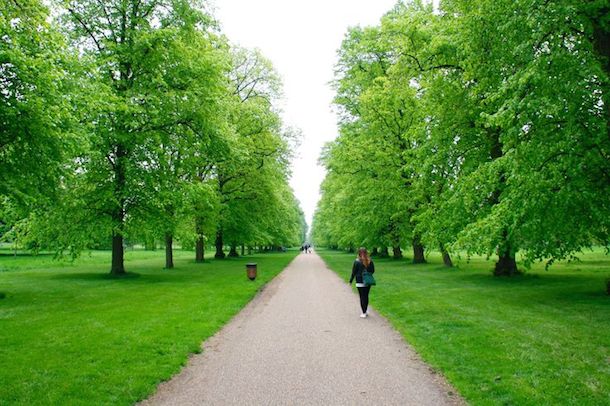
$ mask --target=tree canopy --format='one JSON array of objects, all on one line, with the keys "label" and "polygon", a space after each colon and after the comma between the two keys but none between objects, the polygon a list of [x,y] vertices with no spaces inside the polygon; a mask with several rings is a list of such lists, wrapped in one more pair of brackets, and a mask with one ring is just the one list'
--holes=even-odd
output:
[{"label": "tree canopy", "polygon": [[498,256],[496,275],[517,273],[515,254],[520,251],[526,262],[566,258],[586,246],[609,243],[610,141],[608,105],[608,5],[604,2],[469,1],[447,0],[436,10],[420,1],[400,2],[383,17],[379,26],[350,29],[340,50],[335,83],[339,113],[340,137],[328,145],[322,160],[328,171],[312,231],[318,243],[339,246],[369,245],[374,247],[403,246],[405,241],[413,243],[415,259],[419,243],[438,250]]},{"label": "tree canopy", "polygon": [[3,40],[0,55],[1,83],[0,128],[0,217],[3,239],[27,241],[30,247],[69,250],[75,254],[86,248],[112,248],[111,274],[124,274],[124,247],[138,243],[154,247],[160,239],[166,246],[166,268],[173,267],[172,249],[175,238],[185,246],[197,245],[197,261],[203,261],[203,248],[209,237],[224,231],[230,245],[269,246],[296,245],[303,234],[302,212],[288,184],[291,143],[275,105],[279,97],[280,81],[271,64],[258,52],[232,46],[219,29],[205,2],[197,0],[53,1],[47,8],[41,0],[3,1],[0,23]]}]

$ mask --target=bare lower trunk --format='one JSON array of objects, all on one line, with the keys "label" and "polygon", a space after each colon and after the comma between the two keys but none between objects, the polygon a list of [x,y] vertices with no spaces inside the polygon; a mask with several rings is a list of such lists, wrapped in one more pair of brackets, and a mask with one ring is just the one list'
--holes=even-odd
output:
[{"label": "bare lower trunk", "polygon": [[498,261],[495,266],[494,273],[495,276],[513,276],[519,273],[516,262],[514,254],[511,253],[509,249],[504,249],[503,252],[500,252]]},{"label": "bare lower trunk", "polygon": [[508,232],[505,228],[502,233],[502,241],[498,248],[498,261],[495,266],[494,273],[495,276],[511,276],[515,275],[519,273],[516,262],[515,258],[515,254],[516,250],[513,250],[512,245],[508,239]]},{"label": "bare lower trunk", "polygon": [[380,252],[379,253],[379,257],[384,258],[388,258],[389,256],[389,252],[388,247],[382,247]]},{"label": "bare lower trunk", "polygon": [[374,247],[371,252],[370,256],[373,257],[375,257],[379,255],[378,248],[376,247]]},{"label": "bare lower trunk", "polygon": [[239,255],[238,256],[236,245],[232,244],[230,248],[230,251],[228,255],[230,257],[238,257]]},{"label": "bare lower trunk", "polygon": [[393,259],[401,259],[403,256],[401,248],[398,246],[394,246],[393,249]]},{"label": "bare lower trunk", "polygon": [[124,261],[124,249],[123,245],[124,241],[125,201],[124,195],[126,186],[126,175],[125,162],[127,155],[126,149],[120,144],[116,146],[116,162],[114,166],[114,197],[117,201],[117,205],[113,210],[112,218],[114,230],[112,237],[112,244],[111,275],[121,275],[125,274]]},{"label": "bare lower trunk", "polygon": [[222,231],[218,229],[216,236],[216,245],[215,243],[216,249],[215,258],[218,259],[224,259],[226,256],[223,251],[223,244],[224,246]]},{"label": "bare lower trunk", "polygon": [[446,267],[453,267],[452,259],[451,258],[449,253],[445,251],[445,252],[442,253],[443,262]]},{"label": "bare lower trunk", "polygon": [[126,273],[124,266],[124,257],[123,236],[115,232],[112,237],[112,252],[111,269],[110,273],[113,275],[122,275]]},{"label": "bare lower trunk", "polygon": [[453,267],[453,264],[450,255],[445,248],[443,244],[440,244],[440,249],[442,256],[443,262],[446,267]]},{"label": "bare lower trunk", "polygon": [[197,239],[196,244],[196,262],[201,263],[205,262],[204,254],[205,256],[204,240],[203,236],[199,236]]},{"label": "bare lower trunk", "polygon": [[241,256],[244,256],[245,254],[245,247],[242,243],[241,248]]},{"label": "bare lower trunk", "polygon": [[425,258],[424,246],[422,245],[420,237],[416,235],[413,240],[413,263],[416,264],[420,264],[425,263],[427,262]]},{"label": "bare lower trunk", "polygon": [[201,226],[201,222],[199,218],[197,218],[195,226],[196,232],[197,237],[195,250],[196,256],[195,262],[200,263],[204,262],[204,242],[203,227]]},{"label": "bare lower trunk", "polygon": [[174,268],[173,257],[173,237],[171,233],[166,233],[165,238],[165,258],[166,256],[165,267],[166,269],[170,269]]}]

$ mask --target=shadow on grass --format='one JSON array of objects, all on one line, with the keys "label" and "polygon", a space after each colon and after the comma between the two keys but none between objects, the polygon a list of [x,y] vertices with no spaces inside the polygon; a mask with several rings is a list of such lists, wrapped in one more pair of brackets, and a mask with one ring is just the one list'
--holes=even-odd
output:
[{"label": "shadow on grass", "polygon": [[457,279],[461,280],[489,286],[503,286],[501,285],[530,287],[534,286],[538,287],[542,286],[567,285],[572,285],[581,283],[586,284],[597,277],[585,272],[581,274],[567,273],[563,274],[555,273],[544,274],[538,273],[526,273],[509,277],[503,276],[498,277],[491,274],[479,273],[462,272],[456,275]]},{"label": "shadow on grass", "polygon": [[142,275],[138,273],[129,272],[123,275],[112,275],[109,273],[92,273],[94,272],[86,273],[67,273],[55,274],[50,277],[50,279],[63,280],[93,281],[110,280],[130,280],[139,279]]},{"label": "shadow on grass", "polygon": [[0,258],[5,257],[13,257],[22,258],[26,257],[26,258],[30,257],[32,258],[49,257],[53,257],[57,254],[51,253],[37,253],[19,252],[15,254],[16,253],[6,252],[0,252]]},{"label": "shadow on grass", "polygon": [[146,273],[128,272],[124,275],[116,276],[109,273],[82,272],[78,273],[63,273],[50,276],[50,279],[66,281],[91,282],[109,281],[110,282],[116,281],[120,283],[154,284],[161,283],[170,283],[174,284],[178,283],[191,284],[194,282],[203,282],[202,274],[198,274],[189,272],[178,272],[176,269],[169,271],[164,270],[157,273]]},{"label": "shadow on grass", "polygon": [[376,263],[378,270],[382,272],[389,284],[396,283],[398,290],[404,284],[413,289],[428,289],[432,287],[441,291],[449,290],[453,292],[477,290],[486,295],[496,296],[507,302],[518,304],[524,301],[530,301],[557,306],[573,305],[588,303],[605,308],[610,305],[610,295],[606,295],[605,279],[603,274],[596,270],[587,269],[576,271],[568,269],[562,269],[546,271],[534,270],[510,277],[499,277],[493,276],[491,268],[488,272],[482,264],[475,264],[475,269],[470,268],[470,264],[461,264],[453,268],[448,268],[440,264],[411,264],[407,259],[401,262],[388,259],[377,259]]}]

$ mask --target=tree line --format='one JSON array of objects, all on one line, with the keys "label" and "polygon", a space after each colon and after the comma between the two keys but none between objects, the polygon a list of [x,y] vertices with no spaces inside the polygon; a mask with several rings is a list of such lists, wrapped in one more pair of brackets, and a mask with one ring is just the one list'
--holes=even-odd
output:
[{"label": "tree line", "polygon": [[276,104],[281,94],[281,83],[270,62],[258,51],[231,46],[202,0],[59,0],[51,2],[36,0],[0,0],[0,238],[34,249],[50,249],[74,254],[93,247],[112,249],[111,274],[125,274],[124,251],[126,244],[140,243],[153,248],[159,240],[166,246],[166,268],[173,267],[172,245],[177,238],[185,246],[195,247],[196,261],[204,261],[204,247],[213,241],[217,258],[225,258],[224,247],[231,247],[230,255],[237,255],[237,248],[293,246],[303,241],[306,224],[302,211],[288,183],[290,158],[298,133],[283,126]]},{"label": "tree line", "polygon": [[339,51],[335,83],[340,137],[326,145],[321,160],[327,171],[313,225],[313,238],[318,245],[349,248],[364,245],[387,251],[392,246],[394,257],[402,257],[401,247],[412,244],[414,262],[425,262],[425,248],[442,251],[445,264],[451,266],[451,252],[497,256],[495,275],[511,275],[518,272],[515,256],[519,251],[526,265],[539,260],[553,261],[570,257],[583,248],[595,245],[609,246],[610,222],[610,7],[609,1],[467,0],[443,0],[438,8],[418,0],[400,2],[375,26],[350,28]]}]

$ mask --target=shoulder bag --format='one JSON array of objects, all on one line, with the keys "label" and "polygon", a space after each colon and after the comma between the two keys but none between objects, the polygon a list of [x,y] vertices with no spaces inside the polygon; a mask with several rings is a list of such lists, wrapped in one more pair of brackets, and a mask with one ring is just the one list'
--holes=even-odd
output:
[{"label": "shoulder bag", "polygon": [[376,285],[376,281],[371,272],[366,271],[366,267],[362,274],[363,278],[363,283],[368,286],[371,286]]}]

